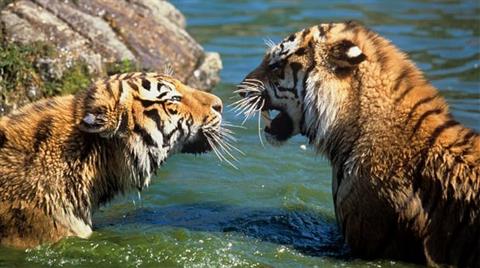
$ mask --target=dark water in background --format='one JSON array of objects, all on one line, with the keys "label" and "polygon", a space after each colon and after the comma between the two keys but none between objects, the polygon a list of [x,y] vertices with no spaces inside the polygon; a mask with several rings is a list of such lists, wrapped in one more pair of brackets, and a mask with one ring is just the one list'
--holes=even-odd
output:
[{"label": "dark water in background", "polygon": [[[118,199],[95,215],[96,231],[90,240],[67,239],[55,246],[26,251],[0,250],[0,266],[36,267],[53,266],[111,267],[126,266],[169,267],[173,266],[204,267],[412,267],[412,265],[386,260],[368,262],[350,258],[335,225],[331,194],[331,177],[328,162],[309,149],[301,150],[304,138],[296,137],[282,148],[262,147],[257,136],[255,120],[251,120],[237,134],[241,138],[237,146],[247,154],[237,163],[238,171],[218,161],[213,154],[201,156],[179,155],[172,157],[140,198],[135,194]],[[188,30],[207,50],[220,52],[223,60],[222,83],[214,91],[227,103],[233,102],[230,98],[232,89],[261,59],[266,47],[262,41],[266,36],[278,41],[288,34],[321,22],[354,19],[359,20],[393,41],[397,46],[406,51],[447,99],[456,118],[465,124],[480,131],[480,3],[475,1],[277,1],[176,0],[172,1],[188,18]],[[238,124],[242,119],[227,111],[226,119]]]}]

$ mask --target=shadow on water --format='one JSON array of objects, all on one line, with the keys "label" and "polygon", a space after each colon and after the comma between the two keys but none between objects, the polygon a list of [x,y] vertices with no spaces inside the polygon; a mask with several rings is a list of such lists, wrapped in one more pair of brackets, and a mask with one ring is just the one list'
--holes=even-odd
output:
[{"label": "shadow on water", "polygon": [[252,208],[226,205],[214,203],[200,203],[196,204],[186,204],[167,206],[156,208],[143,208],[137,209],[122,217],[97,219],[95,226],[96,229],[134,224],[161,226],[180,227],[195,231],[216,232],[235,232],[264,241],[292,247],[305,255],[314,256],[325,256],[342,259],[349,259],[349,251],[334,220],[321,215],[316,215],[310,212],[302,211],[291,211],[274,208]]}]

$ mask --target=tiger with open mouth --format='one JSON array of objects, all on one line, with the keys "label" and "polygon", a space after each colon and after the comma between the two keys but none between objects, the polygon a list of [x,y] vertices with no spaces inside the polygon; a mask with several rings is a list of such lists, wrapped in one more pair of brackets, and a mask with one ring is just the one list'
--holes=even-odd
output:
[{"label": "tiger with open mouth", "polygon": [[7,116],[0,118],[0,245],[24,248],[57,241],[66,236],[88,237],[92,232],[92,214],[96,208],[112,199],[116,195],[135,189],[141,190],[149,184],[152,175],[169,156],[175,153],[202,153],[212,150],[223,152],[231,147],[231,132],[222,125],[222,101],[214,95],[191,88],[168,75],[153,73],[127,73],[115,75],[97,82],[88,89],[73,95],[47,99],[26,106]]},{"label": "tiger with open mouth", "polygon": [[[474,131],[463,126],[452,118],[445,101],[419,70],[408,58],[386,39],[356,22],[342,22],[317,25],[292,34],[278,44],[271,43],[260,65],[245,77],[236,90],[243,98],[236,103],[238,109],[248,117],[260,112],[265,122],[264,134],[270,143],[280,144],[297,134],[305,135],[314,147],[330,160],[332,167],[334,204],[336,217],[344,236],[354,255],[370,258],[382,257],[398,259],[436,266],[449,265],[464,267],[480,267],[480,136]],[[273,119],[269,113],[273,110],[278,113]]]}]

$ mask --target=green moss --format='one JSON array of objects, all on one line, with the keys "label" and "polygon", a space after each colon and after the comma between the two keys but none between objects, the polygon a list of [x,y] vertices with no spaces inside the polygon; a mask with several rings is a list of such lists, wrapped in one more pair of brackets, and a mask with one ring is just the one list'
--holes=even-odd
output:
[{"label": "green moss", "polygon": [[88,66],[83,62],[77,62],[77,63],[65,71],[60,79],[56,80],[44,81],[44,95],[48,96],[59,95],[64,95],[73,94],[78,91],[87,88],[91,83],[92,78],[88,70]]},{"label": "green moss", "polygon": [[106,68],[108,76],[109,75],[111,75],[119,73],[123,73],[139,71],[140,69],[137,63],[131,60],[123,60],[121,61],[107,64]]},{"label": "green moss", "polygon": [[[39,96],[48,97],[48,96],[74,94],[76,92],[87,88],[96,77],[91,76],[87,63],[80,61],[75,62],[72,66],[63,70],[57,75],[48,73],[56,68],[50,69],[51,66],[44,66],[50,64],[49,59],[54,59],[58,57],[56,49],[50,45],[43,43],[35,43],[26,45],[14,43],[5,42],[0,42],[0,109],[4,103],[24,103],[30,98],[26,95],[30,88],[35,88],[39,90]],[[139,66],[133,61],[129,60],[124,60],[119,62],[107,64],[107,75],[136,71],[140,70]]]},{"label": "green moss", "polygon": [[[94,78],[90,73],[87,64],[81,61],[74,62],[72,66],[61,71],[60,77],[50,74],[50,67],[40,64],[50,59],[54,59],[58,57],[55,47],[42,43],[35,43],[26,45],[6,42],[0,42],[0,116],[6,112],[8,113],[15,104],[22,105],[39,97],[47,97],[51,96],[73,94],[78,91],[88,88]],[[30,95],[31,89],[35,89],[34,94]]]},{"label": "green moss", "polygon": [[[8,92],[25,88],[29,85],[37,85],[41,84],[40,76],[35,67],[35,62],[42,57],[50,57],[54,55],[54,51],[47,45],[39,43],[35,43],[30,45],[19,45],[11,43],[0,45],[0,74],[2,78],[0,82],[0,86]],[[5,94],[3,90],[1,94]]]}]

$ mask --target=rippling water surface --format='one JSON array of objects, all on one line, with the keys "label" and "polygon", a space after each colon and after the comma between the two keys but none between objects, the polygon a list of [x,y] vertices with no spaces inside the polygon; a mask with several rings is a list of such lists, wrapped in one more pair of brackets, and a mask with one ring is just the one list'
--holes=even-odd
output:
[{"label": "rippling water surface", "polygon": [[[160,171],[150,187],[140,195],[134,194],[117,199],[94,216],[96,230],[92,238],[87,240],[68,238],[56,245],[25,251],[0,249],[0,266],[35,267],[55,266],[110,267],[126,266],[167,267],[175,266],[198,267],[344,267],[412,267],[412,265],[386,260],[367,262],[349,257],[348,250],[342,243],[335,223],[331,193],[331,177],[329,163],[310,149],[301,149],[304,139],[298,136],[281,148],[262,147],[257,136],[255,119],[245,123],[246,128],[236,131],[240,140],[237,146],[247,154],[237,164],[239,171],[219,162],[213,154],[200,156],[180,155],[172,157]],[[253,68],[259,63],[266,48],[262,39],[268,37],[278,42],[287,34],[320,22],[356,19],[384,35],[409,54],[448,100],[457,120],[480,131],[480,7],[478,1],[349,1],[279,1],[175,0],[174,3],[188,18],[188,30],[207,50],[220,52],[223,60],[222,83],[214,91],[227,103],[231,103],[232,88]],[[225,119],[238,124],[243,120],[227,110]]]}]

